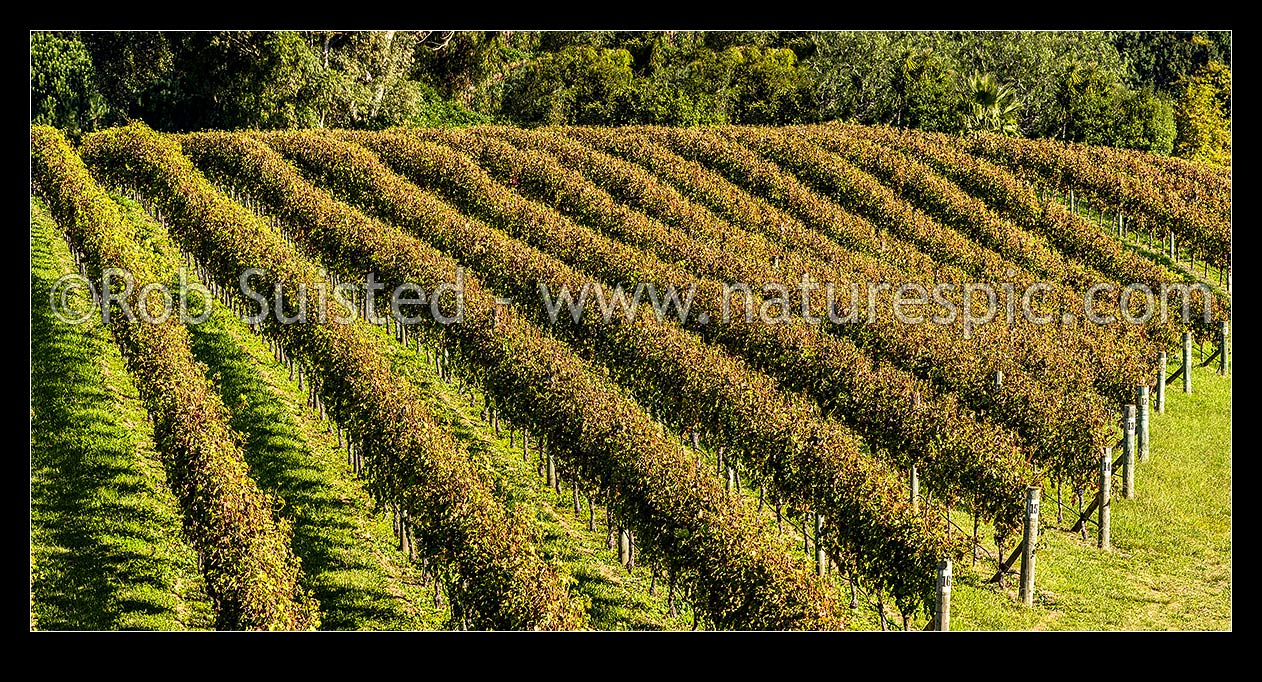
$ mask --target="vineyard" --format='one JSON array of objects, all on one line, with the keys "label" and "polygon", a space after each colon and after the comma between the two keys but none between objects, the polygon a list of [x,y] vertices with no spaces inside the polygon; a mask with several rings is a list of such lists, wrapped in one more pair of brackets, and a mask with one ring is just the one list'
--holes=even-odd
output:
[{"label": "vineyard", "polygon": [[[977,600],[1035,605],[1048,542],[1116,558],[1109,527],[1132,512],[1138,474],[1164,456],[1152,440],[1184,406],[1171,393],[1229,376],[1232,275],[1230,170],[1129,151],[989,135],[956,136],[840,123],[798,127],[558,127],[158,133],[139,123],[87,134],[75,145],[54,127],[32,127],[33,381],[60,396],[33,402],[33,626],[42,629],[883,629],[951,629],[952,576],[972,593],[956,599],[954,622],[984,628]],[[185,301],[203,320],[136,321],[124,313]],[[105,498],[84,499],[61,476],[97,477]],[[47,309],[71,299],[90,314],[69,325]],[[68,297],[55,281],[72,273],[91,284]]]}]

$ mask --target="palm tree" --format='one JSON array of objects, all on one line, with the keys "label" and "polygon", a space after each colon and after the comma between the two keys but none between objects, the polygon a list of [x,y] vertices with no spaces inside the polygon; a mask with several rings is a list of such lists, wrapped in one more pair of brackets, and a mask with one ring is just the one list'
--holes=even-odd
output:
[{"label": "palm tree", "polygon": [[1018,135],[1020,131],[1016,115],[1020,105],[1015,92],[1010,86],[998,82],[992,74],[981,74],[974,72],[964,79],[961,87],[965,108],[964,126],[969,131],[991,131],[1006,135]]},{"label": "palm tree", "polygon": [[1091,124],[1085,124],[1074,120],[1088,114],[1089,105],[1084,106],[1090,100],[1093,89],[1108,87],[1103,82],[1104,74],[1097,62],[1074,59],[1069,63],[1057,94],[1057,102],[1063,114],[1061,140],[1069,140],[1082,141],[1083,128],[1092,128]]}]

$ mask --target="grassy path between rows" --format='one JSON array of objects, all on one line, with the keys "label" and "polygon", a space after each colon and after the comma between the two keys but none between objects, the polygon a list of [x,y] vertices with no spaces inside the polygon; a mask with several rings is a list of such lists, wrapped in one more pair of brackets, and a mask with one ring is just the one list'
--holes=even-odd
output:
[{"label": "grassy path between rows", "polygon": [[691,628],[692,611],[679,605],[676,618],[670,618],[666,601],[667,589],[665,581],[658,581],[653,591],[651,571],[642,565],[630,572],[617,560],[617,552],[606,545],[604,507],[597,504],[597,532],[588,530],[589,513],[586,498],[582,498],[582,514],[574,514],[572,490],[565,482],[560,495],[550,490],[539,470],[540,462],[536,441],[532,435],[528,462],[523,460],[519,431],[511,448],[506,426],[499,436],[483,417],[483,395],[477,394],[477,404],[471,407],[468,393],[461,393],[456,382],[448,383],[440,378],[425,357],[417,353],[411,339],[406,349],[383,328],[375,328],[383,352],[390,358],[393,370],[420,387],[429,400],[427,407],[460,438],[500,499],[504,499],[511,512],[529,515],[533,525],[535,544],[543,557],[570,576],[570,591],[575,597],[588,600],[591,630],[651,630]]},{"label": "grassy path between rows", "polygon": [[[33,199],[31,229],[31,529],[33,626],[43,630],[202,629],[213,627],[213,616],[194,550],[184,539],[177,502],[166,485],[163,465],[154,448],[150,422],[113,339],[96,315],[77,325],[56,318],[49,300],[56,279],[76,272],[70,251],[43,205]],[[68,298],[75,310],[89,310],[92,301],[80,290]]]},{"label": "grassy path between rows", "polygon": [[[194,355],[207,367],[231,413],[230,425],[244,436],[243,448],[252,475],[264,491],[281,499],[280,515],[293,524],[293,549],[302,562],[301,585],[313,592],[321,607],[321,629],[400,630],[429,630],[446,628],[447,609],[435,607],[430,592],[422,584],[420,572],[397,547],[389,514],[375,512],[373,502],[356,480],[333,433],[306,404],[305,393],[271,353],[263,339],[251,333],[247,325],[219,302],[213,302],[213,313],[203,324],[189,324]],[[183,264],[164,228],[129,199],[118,199],[169,275]],[[195,293],[189,310],[195,315],[202,310]],[[171,275],[172,287],[178,284],[178,276]],[[196,281],[195,273],[189,272],[189,281]]]}]

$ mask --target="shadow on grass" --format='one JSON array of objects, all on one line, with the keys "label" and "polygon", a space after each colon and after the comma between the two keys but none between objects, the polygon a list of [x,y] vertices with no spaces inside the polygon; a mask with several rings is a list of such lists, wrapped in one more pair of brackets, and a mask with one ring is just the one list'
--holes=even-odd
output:
[{"label": "shadow on grass", "polygon": [[31,487],[32,549],[36,556],[34,596],[38,629],[179,629],[210,626],[209,608],[192,550],[183,543],[174,497],[164,489],[162,469],[154,454],[142,406],[117,394],[131,393],[123,362],[109,335],[96,321],[78,327],[55,318],[48,299],[56,277],[73,267],[51,224],[32,225],[31,397],[32,421]]},{"label": "shadow on grass", "polygon": [[685,629],[691,626],[691,611],[680,605],[680,617],[673,619],[666,615],[666,584],[658,582],[656,596],[649,595],[650,571],[640,566],[632,575],[617,561],[616,552],[605,547],[604,510],[598,507],[598,532],[588,531],[588,502],[584,498],[582,514],[575,516],[569,491],[557,495],[548,489],[538,471],[539,453],[532,443],[529,462],[523,462],[519,438],[514,447],[509,448],[507,428],[499,438],[481,415],[483,401],[472,407],[467,395],[458,395],[456,387],[437,378],[428,362],[413,350],[389,341],[389,334],[380,328],[372,328],[395,371],[420,389],[428,409],[465,447],[479,472],[511,514],[531,517],[535,546],[544,560],[561,565],[574,581],[570,589],[573,596],[589,598],[589,628],[596,630],[640,630]]},{"label": "shadow on grass", "polygon": [[329,446],[307,441],[292,411],[306,409],[303,394],[290,387],[267,381],[265,365],[243,348],[244,337],[250,336],[244,325],[219,306],[208,323],[191,326],[194,354],[209,366],[209,374],[217,378],[223,401],[232,410],[231,426],[245,436],[245,455],[253,476],[263,490],[284,500],[279,513],[293,524],[293,549],[302,562],[304,587],[313,591],[321,607],[323,629],[411,629],[417,627],[402,596],[389,585],[401,577],[386,575],[371,535],[357,520],[368,516],[368,522],[390,523],[373,517],[366,506],[372,503],[348,481],[354,474],[335,463],[337,455]]}]

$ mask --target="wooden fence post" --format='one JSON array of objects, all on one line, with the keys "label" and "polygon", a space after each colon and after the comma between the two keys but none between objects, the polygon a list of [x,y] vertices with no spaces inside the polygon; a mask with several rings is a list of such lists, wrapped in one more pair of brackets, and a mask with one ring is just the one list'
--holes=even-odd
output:
[{"label": "wooden fence post", "polygon": [[628,564],[630,560],[630,538],[627,529],[623,528],[619,528],[619,560],[624,566]]},{"label": "wooden fence post", "polygon": [[1020,571],[1020,593],[1023,603],[1027,606],[1033,606],[1035,563],[1035,553],[1037,544],[1039,525],[1039,508],[1041,492],[1041,488],[1037,486],[1030,486],[1027,491],[1027,496],[1024,535],[1024,549],[1022,555]]},{"label": "wooden fence post", "polygon": [[1144,464],[1148,459],[1150,446],[1149,437],[1149,420],[1150,416],[1149,395],[1149,387],[1145,385],[1137,386],[1137,439],[1138,461]]},{"label": "wooden fence post", "polygon": [[1134,480],[1136,437],[1136,405],[1123,405],[1123,473],[1122,495],[1126,500],[1135,498]]},{"label": "wooden fence post", "polygon": [[1156,413],[1163,414],[1165,410],[1165,391],[1168,357],[1166,352],[1162,351],[1159,355],[1156,386],[1155,405]]},{"label": "wooden fence post", "polygon": [[974,502],[971,512],[973,518],[972,551],[972,565],[976,566],[978,561],[979,539],[979,518],[980,520],[979,505],[975,494],[973,502]]},{"label": "wooden fence post", "polygon": [[818,573],[821,578],[825,577],[827,566],[827,559],[822,541],[822,532],[824,521],[824,514],[815,513],[815,543],[816,560],[818,568]]},{"label": "wooden fence post", "polygon": [[1228,372],[1228,362],[1227,358],[1228,350],[1228,322],[1223,320],[1220,324],[1219,343],[1219,373],[1225,376]]},{"label": "wooden fence post", "polygon": [[937,631],[950,631],[950,614],[952,571],[952,564],[950,559],[945,559],[939,563],[938,570],[937,597]]},{"label": "wooden fence post", "polygon": [[913,513],[918,513],[919,487],[918,474],[917,467],[913,464],[910,470],[910,501]]},{"label": "wooden fence post", "polygon": [[1098,508],[1098,547],[1107,550],[1110,546],[1110,499],[1112,472],[1112,447],[1105,447],[1100,461],[1100,473],[1099,480],[1100,496]]},{"label": "wooden fence post", "polygon": [[1183,392],[1190,394],[1192,391],[1191,379],[1192,357],[1192,332],[1184,332],[1183,339]]}]

